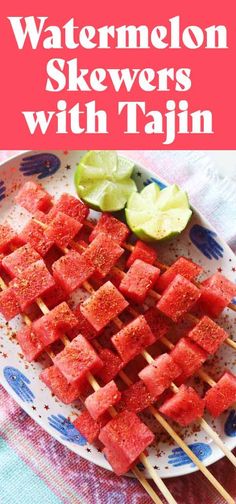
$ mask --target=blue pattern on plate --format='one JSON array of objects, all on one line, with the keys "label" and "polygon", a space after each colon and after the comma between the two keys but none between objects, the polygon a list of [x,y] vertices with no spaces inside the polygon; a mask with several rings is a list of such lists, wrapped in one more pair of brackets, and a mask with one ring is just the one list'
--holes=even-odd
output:
[{"label": "blue pattern on plate", "polygon": [[24,176],[28,176],[37,175],[37,179],[42,179],[52,175],[57,172],[60,167],[61,162],[59,158],[55,155],[50,153],[41,153],[37,154],[23,158],[20,165],[20,171],[23,172]]},{"label": "blue pattern on plate", "polygon": [[4,376],[7,382],[10,386],[23,402],[28,402],[28,403],[32,402],[35,398],[35,396],[28,386],[31,383],[29,379],[20,371],[17,368],[8,366],[10,367],[5,367],[3,371]]},{"label": "blue pattern on plate", "polygon": [[[168,461],[173,467],[177,467],[190,464],[192,468],[196,466],[195,465],[185,452],[180,448],[175,448],[172,450],[172,454],[168,456]],[[187,445],[189,446],[189,447],[192,451],[198,458],[198,459],[202,461],[208,457],[212,454],[212,449],[209,444],[198,442],[200,443],[195,443]]]},{"label": "blue pattern on plate", "polygon": [[56,415],[52,415],[48,417],[49,425],[59,432],[61,435],[62,433],[61,439],[67,441],[83,446],[87,444],[87,441],[67,418],[60,414]]},{"label": "blue pattern on plate", "polygon": [[231,410],[225,423],[224,427],[224,431],[227,436],[231,437],[235,437],[236,435],[236,410]]},{"label": "blue pattern on plate", "polygon": [[151,177],[145,180],[147,181],[144,182],[144,186],[146,186],[154,182],[155,183],[158,185],[161,190],[165,188],[166,186],[167,188],[167,184],[164,183],[158,179],[154,177]]},{"label": "blue pattern on plate", "polygon": [[215,232],[200,225],[196,224],[190,229],[189,235],[192,242],[208,259],[213,259],[213,258],[217,260],[223,257],[223,252],[224,250],[222,246],[217,242],[216,238],[217,236]]},{"label": "blue pattern on plate", "polygon": [[3,180],[0,180],[0,201],[4,199],[6,196],[6,189],[5,184]]}]

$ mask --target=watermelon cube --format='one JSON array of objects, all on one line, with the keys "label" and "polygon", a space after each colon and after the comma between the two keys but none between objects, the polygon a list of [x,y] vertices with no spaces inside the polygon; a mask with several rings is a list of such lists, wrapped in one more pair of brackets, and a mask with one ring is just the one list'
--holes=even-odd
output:
[{"label": "watermelon cube", "polygon": [[90,244],[87,249],[83,252],[83,256],[89,260],[94,265],[96,272],[96,276],[99,278],[105,278],[116,263],[124,251],[110,236],[103,233],[99,233]]},{"label": "watermelon cube", "polygon": [[81,312],[90,323],[97,331],[101,331],[102,329],[125,309],[128,305],[128,303],[122,295],[110,281],[108,281],[102,286],[92,295],[86,300],[82,303],[81,308]]},{"label": "watermelon cube", "polygon": [[146,263],[153,265],[155,262],[157,258],[157,253],[155,249],[140,240],[137,240],[131,253],[130,254],[126,264],[127,268],[129,268],[133,264],[136,259],[140,259]]},{"label": "watermelon cube", "polygon": [[65,404],[70,404],[77,399],[78,399],[81,394],[84,390],[86,383],[77,383],[69,384],[63,375],[56,366],[52,365],[42,371],[40,375],[40,379],[47,385],[55,396],[61,401]]},{"label": "watermelon cube", "polygon": [[139,303],[143,303],[150,290],[155,284],[160,274],[160,270],[152,265],[146,263],[140,259],[136,259],[128,271],[123,278],[119,286],[119,290],[125,295],[131,299],[135,302]]},{"label": "watermelon cube", "polygon": [[88,321],[81,312],[80,305],[78,305],[74,310],[73,312],[77,319],[77,323],[76,327],[72,330],[68,332],[69,337],[72,339],[79,334],[81,334],[88,340],[92,340],[98,336],[98,333],[94,328]]},{"label": "watermelon cube", "polygon": [[20,345],[24,355],[28,362],[31,362],[37,359],[37,358],[42,352],[44,348],[42,344],[35,333],[34,334],[33,327],[31,326],[26,326],[20,330],[16,333],[16,338]]},{"label": "watermelon cube", "polygon": [[146,320],[156,340],[158,340],[165,336],[168,332],[170,330],[171,324],[170,320],[164,315],[155,307],[150,307],[144,314]]},{"label": "watermelon cube", "polygon": [[89,372],[95,373],[99,371],[103,365],[101,360],[91,345],[82,335],[78,335],[78,336],[59,353],[58,353],[54,359],[54,363],[64,376],[69,383],[79,382],[84,379]]},{"label": "watermelon cube", "polygon": [[18,243],[19,239],[16,232],[7,224],[0,224],[0,253],[5,253],[9,251],[9,247],[14,243]]},{"label": "watermelon cube", "polygon": [[81,223],[75,219],[61,212],[58,212],[55,218],[50,222],[48,226],[44,231],[45,237],[54,243],[59,247],[62,248],[68,247],[67,246],[73,239],[75,237],[82,227]]},{"label": "watermelon cube", "polygon": [[53,207],[50,212],[50,218],[52,219],[56,216],[59,211],[77,220],[82,223],[87,217],[89,213],[89,209],[82,201],[75,197],[69,194],[65,193],[60,196],[60,197],[55,203]]},{"label": "watermelon cube", "polygon": [[115,473],[119,475],[126,473],[132,466],[141,453],[153,442],[155,438],[153,433],[150,430],[138,417],[135,413],[128,411],[123,411],[105,425],[101,430],[99,435],[99,439],[105,446],[104,452]]},{"label": "watermelon cube", "polygon": [[41,258],[37,251],[34,250],[30,244],[26,244],[3,258],[2,265],[5,271],[13,278],[17,276],[23,272],[28,266],[41,259]]},{"label": "watermelon cube", "polygon": [[204,410],[205,402],[192,387],[188,387],[184,385],[182,385],[177,393],[170,398],[165,401],[163,405],[159,409],[159,411],[174,420],[182,426],[186,426],[202,417]]},{"label": "watermelon cube", "polygon": [[199,305],[203,312],[209,316],[213,318],[217,318],[226,307],[230,303],[232,299],[236,294],[236,285],[229,281],[229,280],[219,273],[216,273],[209,278],[202,282],[201,287],[201,296],[199,301]]},{"label": "watermelon cube", "polygon": [[98,376],[100,377],[104,384],[106,384],[110,382],[119,372],[122,368],[124,364],[118,355],[113,352],[109,349],[106,348],[102,348],[99,352],[99,356],[103,363],[103,368],[99,371]]},{"label": "watermelon cube", "polygon": [[138,413],[144,410],[151,405],[154,401],[154,397],[150,393],[145,384],[141,379],[133,384],[123,391],[122,390],[121,399],[118,405],[117,404],[117,409],[120,411],[126,410],[131,411],[135,413]]},{"label": "watermelon cube", "polygon": [[54,286],[48,290],[46,294],[42,296],[43,301],[50,310],[67,299],[68,295],[67,294],[57,282],[56,281]]},{"label": "watermelon cube", "polygon": [[144,348],[152,344],[156,340],[150,328],[143,315],[140,315],[117,333],[111,338],[112,342],[123,361],[123,362],[127,363],[140,353]]},{"label": "watermelon cube", "polygon": [[223,412],[231,406],[236,400],[236,378],[230,371],[226,371],[220,379],[215,386],[208,390],[205,396],[206,407],[210,413],[213,417],[217,417]]},{"label": "watermelon cube", "polygon": [[120,400],[121,394],[116,385],[114,381],[112,380],[101,388],[92,394],[87,397],[85,401],[85,405],[93,419],[96,420],[100,418],[111,406],[113,406]]},{"label": "watermelon cube", "polygon": [[168,286],[176,276],[178,274],[182,275],[185,278],[190,281],[196,280],[203,270],[203,268],[192,261],[182,256],[176,260],[159,278],[157,282],[157,289],[162,293]]},{"label": "watermelon cube", "polygon": [[130,232],[127,226],[122,222],[109,214],[103,213],[100,218],[95,227],[90,235],[89,240],[91,241],[101,232],[102,232],[109,236],[113,240],[121,246],[129,236]]},{"label": "watermelon cube", "polygon": [[224,329],[219,326],[207,316],[201,317],[201,319],[193,329],[189,333],[187,337],[194,341],[207,352],[210,354],[214,354],[218,349],[219,347],[228,336]]},{"label": "watermelon cube", "polygon": [[182,381],[196,373],[196,372],[202,365],[206,360],[208,355],[204,350],[194,343],[188,339],[183,336],[178,342],[173,349],[170,354],[176,364],[182,369],[182,373],[179,378],[181,382]]},{"label": "watermelon cube", "polygon": [[92,444],[96,439],[97,441],[101,428],[101,427],[105,425],[109,419],[109,416],[106,415],[97,421],[94,420],[91,416],[87,410],[83,410],[73,423],[76,429],[86,438],[88,442]]},{"label": "watermelon cube", "polygon": [[70,252],[60,258],[55,262],[52,267],[53,275],[55,279],[67,294],[71,293],[82,285],[86,281],[88,280],[95,270],[94,266],[90,260],[82,254],[71,250]]},{"label": "watermelon cube", "polygon": [[167,316],[171,318],[175,322],[179,322],[183,317],[186,313],[190,311],[199,298],[201,294],[199,289],[193,284],[182,276],[178,274],[174,279],[169,285],[158,302],[156,307]]},{"label": "watermelon cube", "polygon": [[9,321],[21,312],[21,309],[12,286],[9,286],[8,288],[1,292],[0,293],[0,312],[3,316],[7,322]]},{"label": "watermelon cube", "polygon": [[156,398],[162,394],[181,373],[181,368],[176,364],[170,354],[164,353],[156,358],[152,363],[144,368],[138,375],[140,379],[144,382],[148,390],[152,396]]},{"label": "watermelon cube", "polygon": [[19,235],[24,243],[29,243],[40,255],[40,256],[44,257],[53,245],[53,241],[47,238],[44,233],[42,226],[32,219],[25,225],[25,226]]},{"label": "watermelon cube", "polygon": [[34,322],[33,323],[33,329],[38,338],[41,342],[44,347],[48,346],[57,340],[66,332],[74,328],[77,324],[77,319],[66,303],[62,302],[61,304],[57,306],[48,313],[44,315]]},{"label": "watermelon cube", "polygon": [[14,292],[22,310],[23,311],[39,297],[47,293],[47,291],[55,285],[55,282],[52,276],[47,269],[43,261],[44,260],[39,260],[26,268],[18,277],[13,280],[13,286]]},{"label": "watermelon cube", "polygon": [[27,181],[21,188],[15,198],[16,202],[21,206],[33,214],[35,211],[40,210],[44,212],[47,212],[51,205],[52,196],[39,185],[32,181]]}]

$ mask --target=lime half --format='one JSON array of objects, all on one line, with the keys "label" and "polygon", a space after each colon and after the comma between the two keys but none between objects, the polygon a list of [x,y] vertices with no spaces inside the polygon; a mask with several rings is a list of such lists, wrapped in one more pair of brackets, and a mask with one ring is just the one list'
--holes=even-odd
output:
[{"label": "lime half", "polygon": [[145,241],[152,241],[161,240],[173,237],[184,230],[192,214],[189,204],[187,194],[176,185],[169,186],[161,191],[157,184],[153,183],[147,186],[139,193],[135,193],[131,195],[128,201],[126,211],[125,209],[127,222],[131,230],[141,239]]},{"label": "lime half", "polygon": [[97,210],[109,212],[120,210],[124,208],[130,195],[137,191],[136,183],[131,178],[134,166],[133,162],[125,158],[119,157],[115,151],[89,151],[81,160],[77,167],[75,174],[75,184],[77,192],[80,198],[91,207]]}]

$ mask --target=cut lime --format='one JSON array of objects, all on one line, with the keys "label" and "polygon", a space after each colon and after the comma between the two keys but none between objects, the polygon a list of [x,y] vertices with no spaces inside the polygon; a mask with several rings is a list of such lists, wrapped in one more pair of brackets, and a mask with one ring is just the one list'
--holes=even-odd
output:
[{"label": "cut lime", "polygon": [[145,241],[152,241],[170,238],[182,232],[185,228],[192,214],[189,204],[187,194],[176,185],[169,186],[162,190],[154,183],[147,185],[140,193],[135,193],[131,195],[128,201],[126,211],[125,209],[127,222],[132,231],[141,239]]},{"label": "cut lime", "polygon": [[89,151],[82,159],[78,165],[75,174],[75,185],[79,197],[91,207],[97,210],[109,212],[120,210],[124,208],[130,195],[136,192],[137,188],[135,183],[131,178],[134,166],[134,163],[127,159],[121,157],[114,151]]}]

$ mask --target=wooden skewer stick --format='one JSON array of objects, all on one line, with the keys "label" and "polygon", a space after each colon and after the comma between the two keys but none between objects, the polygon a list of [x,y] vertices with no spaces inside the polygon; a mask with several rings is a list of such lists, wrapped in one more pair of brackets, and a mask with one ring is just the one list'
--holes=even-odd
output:
[{"label": "wooden skewer stick", "polygon": [[[165,264],[160,262],[161,261],[156,260],[154,263],[155,266],[164,271],[168,270],[169,268],[169,266]],[[132,252],[134,248],[134,246],[133,245],[126,242],[122,244],[123,248],[130,252]],[[85,225],[91,229],[94,229],[95,225],[90,221],[86,219],[84,222]],[[231,310],[236,311],[236,305],[232,304],[234,303],[229,303],[228,306]],[[193,282],[200,290],[201,288],[201,284],[198,282]]]},{"label": "wooden skewer stick", "polygon": [[[201,461],[175,431],[152,404],[148,409],[157,421],[180,447],[193,462],[204,475],[227,502],[233,502],[232,498],[228,493],[202,462]],[[133,381],[129,377],[122,369],[119,373],[119,375],[123,382],[128,386],[132,385]],[[98,350],[102,348],[98,341],[94,339],[93,343],[96,349]],[[206,422],[206,429],[208,428],[208,424]],[[210,431],[209,433],[210,437],[211,437]]]},{"label": "wooden skewer stick", "polygon": [[[151,477],[169,504],[177,504],[176,500],[173,497],[167,487],[159,476],[153,468],[146,456],[142,453],[139,458],[149,473]],[[133,472],[155,503],[160,504],[162,502],[144,477],[145,476],[140,477],[140,471],[135,467]],[[100,390],[100,386],[94,376],[89,372],[86,377],[94,391]],[[38,306],[41,310],[44,315],[48,314],[50,311],[42,299],[38,298],[36,302]],[[68,345],[69,341],[65,335],[60,338],[64,345]],[[109,412],[113,418],[117,413],[114,407],[110,407]],[[53,360],[55,356],[51,350],[47,350],[49,357]],[[90,285],[89,287],[94,291],[94,290]]]}]

